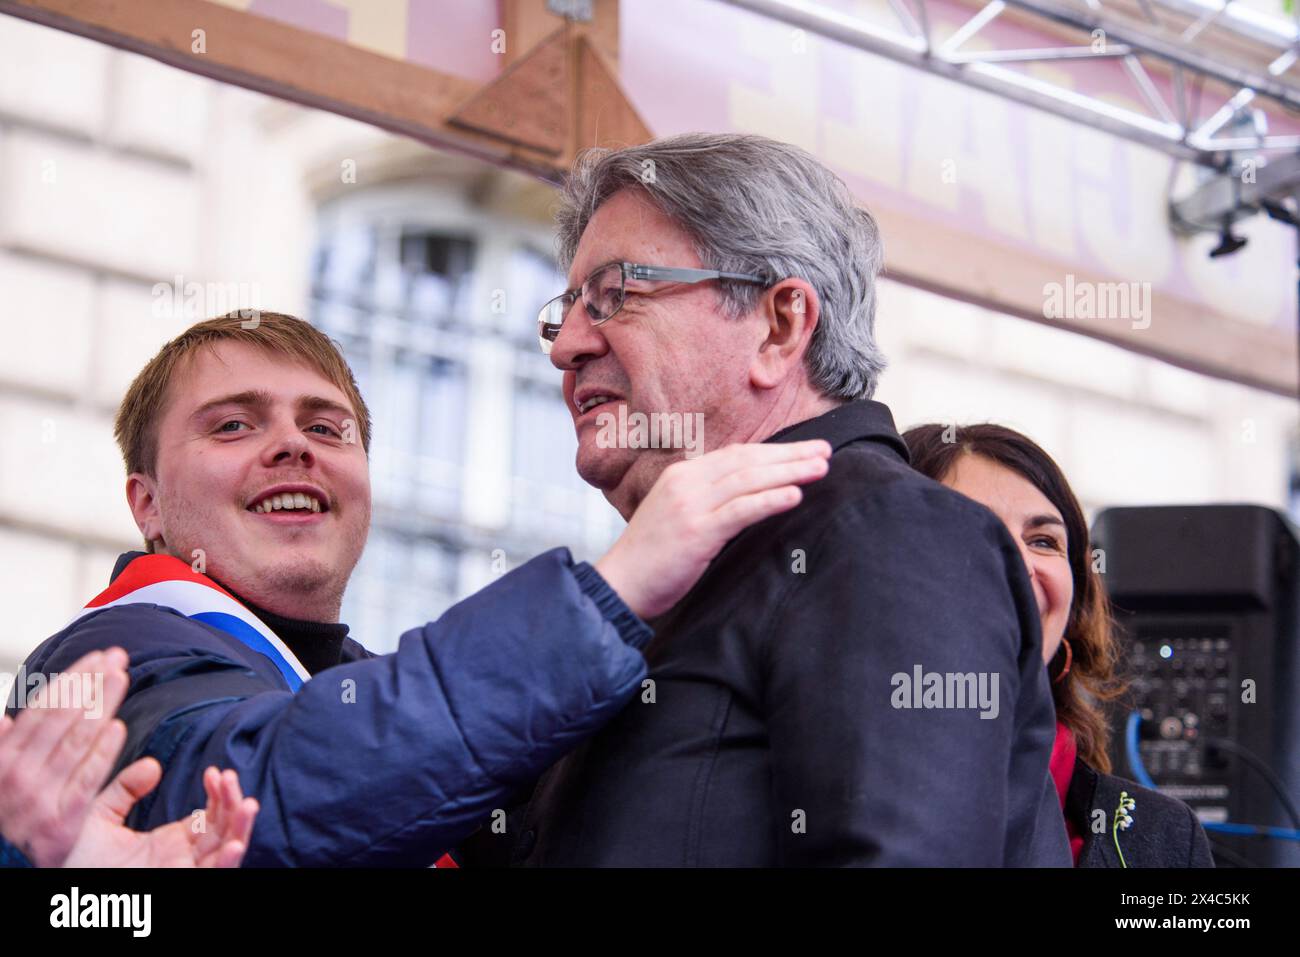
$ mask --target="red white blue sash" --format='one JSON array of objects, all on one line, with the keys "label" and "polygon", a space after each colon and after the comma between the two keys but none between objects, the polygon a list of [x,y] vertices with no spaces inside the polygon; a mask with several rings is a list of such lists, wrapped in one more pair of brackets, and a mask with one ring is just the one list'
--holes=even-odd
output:
[{"label": "red white blue sash", "polygon": [[173,609],[185,616],[220,629],[271,661],[283,676],[291,691],[296,692],[311,677],[289,648],[267,625],[212,579],[196,572],[184,561],[167,554],[148,554],[132,560],[106,589],[93,599],[69,621],[70,625],[91,613],[110,607],[127,604],[153,604]]},{"label": "red white blue sash", "polygon": [[[148,554],[132,560],[110,585],[66,624],[70,625],[93,612],[119,605],[136,603],[151,604],[171,608],[188,617],[218,628],[272,661],[283,676],[291,691],[298,691],[310,676],[293,653],[269,627],[213,580],[196,572],[182,560],[166,554]],[[440,868],[454,868],[458,866],[450,854],[445,854],[432,866]]]}]

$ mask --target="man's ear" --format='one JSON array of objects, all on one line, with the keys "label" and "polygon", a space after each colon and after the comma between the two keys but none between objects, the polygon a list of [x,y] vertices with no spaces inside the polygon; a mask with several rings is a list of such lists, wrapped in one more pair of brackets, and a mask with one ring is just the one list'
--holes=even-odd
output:
[{"label": "man's ear", "polygon": [[127,501],[137,525],[146,541],[163,543],[160,509],[158,505],[156,480],[144,473],[136,472],[129,475],[126,485]]},{"label": "man's ear", "polygon": [[766,334],[750,367],[750,382],[757,388],[773,388],[785,382],[796,367],[802,365],[811,337],[819,318],[819,299],[812,285],[802,279],[786,278],[767,290],[758,306],[761,317],[765,320]]}]

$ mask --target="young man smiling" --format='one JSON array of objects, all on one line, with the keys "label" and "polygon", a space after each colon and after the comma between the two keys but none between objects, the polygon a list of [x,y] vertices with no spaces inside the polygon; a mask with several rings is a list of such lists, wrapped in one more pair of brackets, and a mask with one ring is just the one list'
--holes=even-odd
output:
[{"label": "young man smiling", "polygon": [[121,555],[108,588],[27,659],[28,674],[56,672],[88,651],[118,645],[130,654],[131,685],[119,712],[129,731],[119,766],[150,755],[165,769],[160,785],[131,815],[140,829],[179,818],[202,804],[205,767],[232,768],[261,808],[244,861],[251,865],[427,865],[482,823],[509,795],[614,715],[641,685],[649,629],[642,620],[668,608],[688,590],[726,540],[743,526],[798,504],[801,484],[824,476],[830,447],[820,441],[789,447],[735,446],[681,465],[651,492],[640,516],[596,564],[575,563],[563,547],[540,555],[425,625],[406,631],[395,654],[373,657],[337,621],[346,583],[364,548],[371,515],[368,467],[371,419],[350,371],[332,342],[304,321],[264,312],[253,323],[236,313],[199,323],[165,346],[132,383],[119,410],[115,429],[128,471],[125,495],[148,550]]}]

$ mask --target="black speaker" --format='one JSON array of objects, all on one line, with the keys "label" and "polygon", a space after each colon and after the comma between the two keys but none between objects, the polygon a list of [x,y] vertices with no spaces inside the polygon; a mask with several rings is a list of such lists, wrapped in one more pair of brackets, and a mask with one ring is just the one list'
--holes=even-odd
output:
[{"label": "black speaker", "polygon": [[[1296,796],[1300,789],[1300,674],[1297,670],[1298,628],[1300,624],[1300,547],[1293,527],[1281,513],[1253,505],[1113,507],[1098,514],[1093,530],[1094,559],[1113,605],[1124,656],[1122,667],[1131,682],[1129,695],[1111,710],[1112,757],[1115,773],[1141,781],[1130,759],[1130,713],[1140,713],[1135,751],[1157,789],[1191,804],[1204,824],[1264,825],[1298,830]],[[1219,866],[1300,866],[1300,842],[1207,828]]]}]

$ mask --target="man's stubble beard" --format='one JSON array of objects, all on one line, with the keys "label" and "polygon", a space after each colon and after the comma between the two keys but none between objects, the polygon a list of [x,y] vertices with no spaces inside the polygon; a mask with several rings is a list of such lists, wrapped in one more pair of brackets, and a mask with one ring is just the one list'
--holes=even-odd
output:
[{"label": "man's stubble beard", "polygon": [[168,544],[158,550],[172,555],[231,590],[275,612],[276,595],[307,596],[325,614],[336,616],[346,587],[364,549],[369,530],[369,513],[359,533],[347,530],[348,546],[340,555],[338,565],[333,565],[314,557],[296,557],[290,554],[296,547],[291,543],[274,547],[276,555],[268,554],[273,549],[268,547],[247,556],[243,568],[229,565],[230,556],[213,555],[210,548],[205,548],[191,532],[191,528],[211,527],[205,515],[190,511],[176,545]]},{"label": "man's stubble beard", "polygon": [[257,584],[260,590],[273,594],[311,595],[328,605],[340,604],[348,576],[316,559],[285,557],[264,560]]}]

